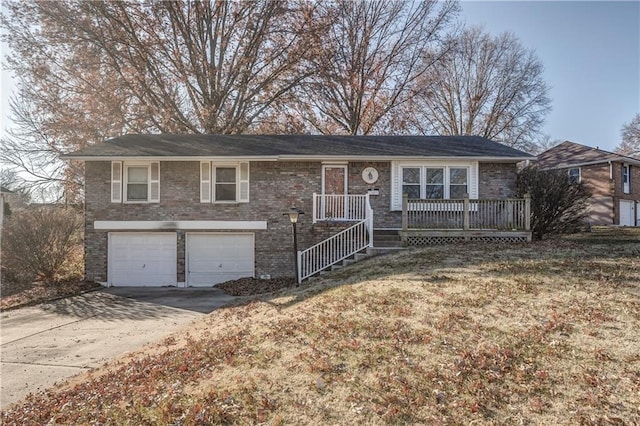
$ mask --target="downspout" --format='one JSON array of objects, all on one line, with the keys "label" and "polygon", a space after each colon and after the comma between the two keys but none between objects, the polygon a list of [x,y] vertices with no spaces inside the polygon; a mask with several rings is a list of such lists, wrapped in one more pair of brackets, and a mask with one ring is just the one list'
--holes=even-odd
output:
[{"label": "downspout", "polygon": [[612,161],[609,161],[610,176],[610,180],[614,179],[613,178],[613,174]]}]

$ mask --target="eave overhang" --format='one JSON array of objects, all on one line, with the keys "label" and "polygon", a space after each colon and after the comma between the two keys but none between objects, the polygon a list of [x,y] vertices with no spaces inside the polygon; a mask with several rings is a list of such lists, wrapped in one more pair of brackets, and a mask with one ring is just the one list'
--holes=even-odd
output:
[{"label": "eave overhang", "polygon": [[84,156],[62,155],[62,160],[85,161],[218,161],[222,162],[237,161],[262,161],[266,162],[273,161],[324,161],[371,162],[404,161],[436,160],[449,161],[469,161],[513,163],[530,160],[534,160],[535,156],[509,157],[475,156],[430,156],[426,155],[422,156],[370,156],[364,155],[360,156],[334,155],[287,155],[265,156],[239,156],[235,157],[227,156]]}]

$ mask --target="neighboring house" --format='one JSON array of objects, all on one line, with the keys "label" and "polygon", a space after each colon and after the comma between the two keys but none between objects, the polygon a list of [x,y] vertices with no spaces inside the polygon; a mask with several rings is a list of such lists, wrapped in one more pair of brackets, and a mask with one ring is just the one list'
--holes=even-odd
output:
[{"label": "neighboring house", "polygon": [[[358,251],[374,246],[373,230],[396,233],[412,219],[419,199],[427,199],[418,213],[449,215],[449,226],[454,222],[466,230],[465,239],[486,238],[486,234],[469,233],[482,227],[475,219],[483,209],[471,203],[481,199],[505,199],[513,197],[517,162],[534,158],[525,153],[480,137],[249,135],[126,135],[89,147],[62,157],[85,162],[85,278],[109,285],[149,285],[206,286],[240,277],[293,276],[292,232],[289,218],[283,214],[295,206],[305,212],[297,225],[298,237],[300,278],[305,278]],[[514,216],[514,205],[493,208],[492,217]],[[524,228],[510,218],[506,226],[511,230]],[[412,202],[403,201],[403,193],[409,194]]]},{"label": "neighboring house", "polygon": [[566,141],[544,152],[537,157],[537,165],[543,169],[557,169],[566,170],[568,179],[577,182],[583,182],[592,190],[592,196],[588,219],[589,223],[593,225],[611,225],[640,226],[640,160],[571,142]]}]

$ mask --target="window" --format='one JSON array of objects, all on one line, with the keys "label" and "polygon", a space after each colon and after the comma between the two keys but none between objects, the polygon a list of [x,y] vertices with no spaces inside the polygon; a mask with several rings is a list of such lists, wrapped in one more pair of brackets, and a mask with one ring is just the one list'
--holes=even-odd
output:
[{"label": "window", "polygon": [[215,202],[222,201],[236,201],[236,175],[237,169],[234,167],[216,167],[214,175],[214,196],[213,198]]},{"label": "window", "polygon": [[444,199],[444,168],[426,168],[426,180],[425,193],[424,198],[429,199]]},{"label": "window", "polygon": [[623,192],[626,193],[630,193],[630,182],[631,178],[630,169],[631,166],[627,164],[623,164],[622,169],[622,176]]},{"label": "window", "polygon": [[224,203],[249,202],[249,163],[245,162],[227,164],[207,162],[201,162],[200,169],[200,180],[201,202],[206,203]]},{"label": "window", "polygon": [[402,174],[403,178],[402,183],[402,192],[408,194],[409,199],[415,199],[420,198],[420,168],[411,168],[407,167],[402,169]]},{"label": "window", "polygon": [[159,202],[160,167],[160,163],[152,161],[142,162],[129,162],[113,161],[111,164],[111,201],[115,203],[136,203]]},{"label": "window", "polygon": [[453,167],[449,169],[450,176],[449,177],[449,199],[463,199],[468,193],[468,168]]},{"label": "window", "polygon": [[576,184],[581,182],[581,170],[578,166],[578,168],[572,168],[568,169],[568,173],[569,181],[572,184]]},{"label": "window", "polygon": [[472,199],[478,199],[478,175],[479,165],[477,161],[430,160],[424,161],[408,160],[406,161],[392,161],[391,168],[391,177],[392,181],[390,202],[392,210],[397,211],[402,209],[403,193],[407,194],[409,199],[430,199],[434,200],[463,199],[466,193]]},{"label": "window", "polygon": [[130,166],[126,168],[126,201],[148,201],[148,194],[149,168],[144,166]]}]

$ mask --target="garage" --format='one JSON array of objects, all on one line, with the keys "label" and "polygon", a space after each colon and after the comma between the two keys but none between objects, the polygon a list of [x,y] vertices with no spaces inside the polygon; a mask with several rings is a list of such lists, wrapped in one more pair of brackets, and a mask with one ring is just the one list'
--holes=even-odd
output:
[{"label": "garage", "polygon": [[186,233],[186,275],[187,285],[196,287],[211,286],[215,284],[235,279],[254,276],[254,234],[250,233]]},{"label": "garage", "polygon": [[138,232],[124,232],[122,233],[109,233],[108,250],[108,284],[112,286],[177,286],[177,234],[173,232],[152,233]]},{"label": "garage", "polygon": [[636,226],[635,220],[636,218],[635,205],[635,201],[621,200],[620,203],[620,225],[625,226]]}]

